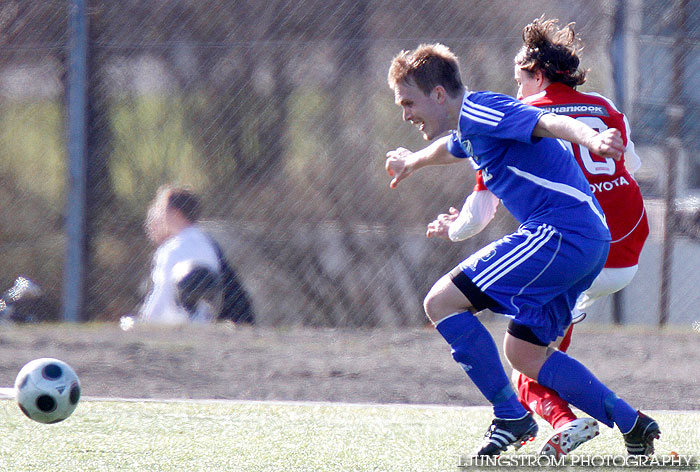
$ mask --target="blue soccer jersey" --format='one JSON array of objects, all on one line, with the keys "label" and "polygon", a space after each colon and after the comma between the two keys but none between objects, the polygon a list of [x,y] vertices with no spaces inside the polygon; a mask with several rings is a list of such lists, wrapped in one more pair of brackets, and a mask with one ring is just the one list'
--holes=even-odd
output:
[{"label": "blue soccer jersey", "polygon": [[610,240],[610,236],[602,209],[591,193],[590,187],[573,156],[558,139],[532,137],[532,133],[538,121],[546,111],[522,103],[509,96],[488,92],[465,92],[457,130],[453,132],[447,146],[450,153],[458,158],[469,158],[474,168],[481,171],[485,186],[502,201],[504,205],[520,223],[545,223],[559,229],[574,232],[592,239]]}]

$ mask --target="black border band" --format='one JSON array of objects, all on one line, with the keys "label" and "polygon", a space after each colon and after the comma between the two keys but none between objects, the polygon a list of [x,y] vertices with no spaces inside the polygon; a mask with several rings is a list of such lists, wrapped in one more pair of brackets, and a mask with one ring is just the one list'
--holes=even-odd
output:
[{"label": "black border band", "polygon": [[457,265],[449,274],[454,285],[465,295],[477,312],[486,309],[492,309],[499,306],[491,297],[486,294],[472,282],[472,281]]},{"label": "black border band", "polygon": [[538,338],[530,328],[522,324],[514,322],[514,320],[510,320],[507,328],[507,332],[514,337],[527,342],[540,346],[548,346],[548,343],[545,343]]}]

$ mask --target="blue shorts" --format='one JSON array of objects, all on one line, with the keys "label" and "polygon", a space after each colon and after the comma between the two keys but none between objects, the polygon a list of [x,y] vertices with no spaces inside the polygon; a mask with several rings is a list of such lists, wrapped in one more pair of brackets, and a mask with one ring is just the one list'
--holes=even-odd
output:
[{"label": "blue shorts", "polygon": [[488,309],[513,318],[516,323],[526,326],[544,343],[549,344],[562,334],[571,321],[571,313],[580,294],[589,287],[604,266],[609,248],[609,241],[590,239],[575,233],[564,232],[546,224],[524,224],[515,232],[482,248],[458,265],[453,272],[453,282],[467,297],[477,310]]}]

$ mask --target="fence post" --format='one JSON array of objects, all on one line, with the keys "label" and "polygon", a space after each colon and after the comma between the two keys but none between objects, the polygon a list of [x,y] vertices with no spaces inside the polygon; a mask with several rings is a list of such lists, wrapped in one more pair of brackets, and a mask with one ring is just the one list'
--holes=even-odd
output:
[{"label": "fence post", "polygon": [[677,0],[674,10],[676,17],[676,32],[674,40],[669,103],[667,110],[668,127],[667,154],[667,170],[662,260],[659,317],[658,324],[663,327],[669,319],[673,243],[676,221],[676,212],[675,212],[677,161],[680,157],[682,148],[681,133],[681,127],[684,114],[683,97],[683,83],[684,63],[686,51],[684,47],[686,30],[687,0]]},{"label": "fence post", "polygon": [[70,322],[82,321],[82,312],[85,290],[86,230],[86,173],[87,147],[86,130],[88,29],[86,0],[71,0],[69,6],[69,33],[67,71],[67,147],[68,164],[66,203],[66,252],[63,281],[63,320]]},{"label": "fence post", "polygon": [[[612,73],[614,85],[615,97],[615,101],[626,114],[627,110],[627,104],[626,83],[628,79],[626,72],[627,71],[626,56],[627,54],[625,37],[627,28],[626,21],[627,0],[617,0],[615,4],[613,18],[613,32],[609,50],[612,64]],[[618,325],[623,323],[624,315],[624,299],[622,290],[612,294],[612,313],[613,323]]]}]

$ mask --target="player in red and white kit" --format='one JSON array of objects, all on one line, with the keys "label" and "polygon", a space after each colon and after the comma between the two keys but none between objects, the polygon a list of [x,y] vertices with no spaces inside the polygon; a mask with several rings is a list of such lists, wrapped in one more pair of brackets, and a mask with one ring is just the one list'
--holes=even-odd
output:
[{"label": "player in red and white kit", "polygon": [[[593,155],[585,148],[565,142],[576,158],[605,214],[612,238],[608,257],[604,268],[588,290],[579,297],[573,318],[581,317],[584,310],[599,298],[617,292],[629,284],[637,271],[640,252],[649,233],[647,218],[640,189],[632,175],[642,163],[635,152],[627,119],[615,106],[612,101],[596,93],[583,93],[575,90],[576,86],[584,83],[586,70],[579,70],[578,42],[571,23],[560,30],[556,21],[540,18],[523,29],[524,44],[515,59],[514,75],[519,88],[517,97],[526,103],[577,119],[600,131],[610,128],[621,130],[625,151],[623,158],[618,161]],[[540,453],[559,457],[566,454],[597,434],[597,424],[590,418],[577,418],[566,403],[554,392],[540,385],[534,380],[520,374],[517,382],[519,400],[550,423],[555,431],[540,449]],[[571,340],[572,324],[558,348],[566,352]]]},{"label": "player in red and white kit", "polygon": [[[637,271],[639,255],[649,232],[646,214],[640,190],[632,175],[641,165],[631,140],[628,122],[611,101],[599,94],[577,92],[575,87],[584,83],[586,71],[579,70],[578,41],[571,23],[560,30],[556,21],[539,18],[523,29],[524,44],[515,58],[514,74],[518,87],[517,98],[528,104],[573,117],[600,131],[611,128],[620,130],[625,148],[624,157],[618,161],[593,155],[585,148],[565,142],[577,160],[606,216],[612,239],[605,267],[590,287],[580,296],[573,314],[574,322],[581,320],[585,310],[598,299],[621,290],[630,283]],[[577,418],[567,403],[554,392],[522,374],[515,372],[519,401],[528,409],[537,413],[551,424],[554,431],[540,449],[541,454],[561,457],[598,434],[598,424],[593,418]],[[428,227],[427,237],[444,237],[454,241],[465,239],[481,229],[494,217],[498,201],[486,188],[477,172],[477,184],[461,211],[451,208],[448,214],[439,215]],[[571,341],[572,324],[558,346],[559,350],[566,351]]]}]

